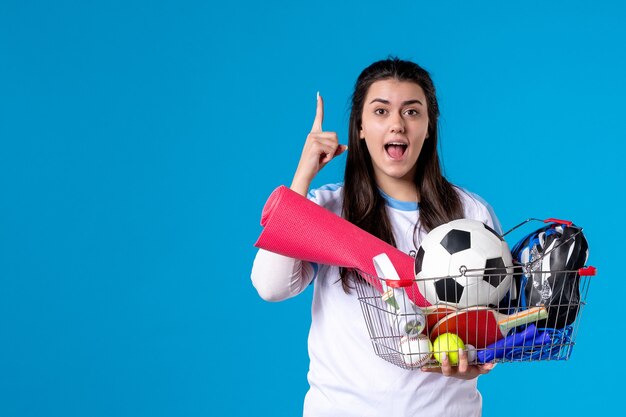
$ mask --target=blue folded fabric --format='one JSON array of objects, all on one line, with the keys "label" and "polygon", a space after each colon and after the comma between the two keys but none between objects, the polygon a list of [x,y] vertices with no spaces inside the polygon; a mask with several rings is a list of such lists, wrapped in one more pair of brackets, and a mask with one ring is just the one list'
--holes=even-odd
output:
[{"label": "blue folded fabric", "polygon": [[[515,355],[521,357],[520,354],[526,351],[531,351],[537,348],[541,348],[552,344],[550,332],[546,331],[538,332],[535,324],[529,324],[523,331],[512,334],[492,344],[481,350],[477,350],[477,358],[478,362],[483,363],[489,362],[495,359],[499,359],[507,357],[512,360]],[[516,355],[511,354],[516,353]]]}]

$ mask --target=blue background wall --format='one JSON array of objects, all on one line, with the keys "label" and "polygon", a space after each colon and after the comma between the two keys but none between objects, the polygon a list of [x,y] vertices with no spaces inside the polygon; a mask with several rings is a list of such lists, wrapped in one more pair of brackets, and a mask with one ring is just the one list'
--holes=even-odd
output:
[{"label": "blue background wall", "polygon": [[[562,217],[584,226],[592,250],[589,262],[599,268],[599,276],[593,280],[573,357],[568,362],[502,365],[478,383],[484,397],[484,416],[530,414],[585,415],[601,403],[604,411],[617,404],[617,385],[603,383],[621,368],[624,339],[623,321],[615,327],[602,324],[603,317],[623,309],[622,191],[624,179],[625,7],[618,2],[540,1],[478,3],[405,1],[235,2],[231,5],[180,1],[37,2],[5,0],[0,4],[0,416],[102,416],[299,415],[307,385],[307,340],[312,290],[284,303],[268,304],[257,297],[249,279],[262,206],[274,187],[290,182],[313,117],[316,90],[325,95],[325,127],[346,140],[349,96],[358,73],[371,62],[391,54],[419,62],[431,71],[439,92],[443,159],[449,179],[482,195],[494,206],[505,229],[529,217]],[[340,157],[321,172],[314,185],[341,180],[344,158]]]}]

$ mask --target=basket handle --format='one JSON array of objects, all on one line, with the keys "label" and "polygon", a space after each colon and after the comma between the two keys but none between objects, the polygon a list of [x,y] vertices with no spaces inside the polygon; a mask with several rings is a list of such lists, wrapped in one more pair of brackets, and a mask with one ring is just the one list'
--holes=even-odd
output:
[{"label": "basket handle", "polygon": [[383,292],[388,290],[385,286],[392,288],[405,288],[410,286],[415,282],[411,279],[401,279],[386,253],[382,253],[374,257],[373,261],[378,277],[381,278],[383,288]]},{"label": "basket handle", "polygon": [[569,227],[571,227],[573,223],[572,221],[559,219],[553,218],[549,218],[542,221],[545,223],[556,223],[568,226]]},{"label": "basket handle", "polygon": [[553,218],[542,219],[534,218],[528,218],[528,219],[515,226],[504,233],[502,235],[503,238],[510,233],[529,222],[534,221],[540,221],[544,223],[555,223],[568,226],[569,227],[573,226],[573,222],[568,220],[559,219]]},{"label": "basket handle", "polygon": [[404,288],[412,286],[414,284],[414,280],[409,279],[405,279],[395,280],[385,279],[386,284],[390,287],[395,288]]},{"label": "basket handle", "polygon": [[579,269],[578,272],[580,276],[595,276],[597,271],[596,267],[592,266],[587,266]]}]

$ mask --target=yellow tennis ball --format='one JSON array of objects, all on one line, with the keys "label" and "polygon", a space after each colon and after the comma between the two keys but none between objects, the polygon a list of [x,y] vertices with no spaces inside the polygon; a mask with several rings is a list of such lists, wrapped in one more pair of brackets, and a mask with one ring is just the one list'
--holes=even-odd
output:
[{"label": "yellow tennis ball", "polygon": [[441,364],[443,360],[442,353],[446,352],[450,365],[457,365],[459,360],[458,355],[458,349],[464,349],[464,344],[460,337],[452,333],[445,333],[438,336],[433,343],[433,353],[436,360]]}]

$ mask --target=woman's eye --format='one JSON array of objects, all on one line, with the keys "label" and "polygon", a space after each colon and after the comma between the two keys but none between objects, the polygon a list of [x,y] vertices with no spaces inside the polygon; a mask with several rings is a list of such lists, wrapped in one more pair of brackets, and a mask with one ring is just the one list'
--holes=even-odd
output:
[{"label": "woman's eye", "polygon": [[408,109],[406,112],[407,115],[411,116],[415,116],[419,115],[419,112],[417,110],[413,109]]},{"label": "woman's eye", "polygon": [[375,114],[379,115],[383,115],[387,112],[386,111],[385,109],[380,109],[380,108],[375,110]]}]

